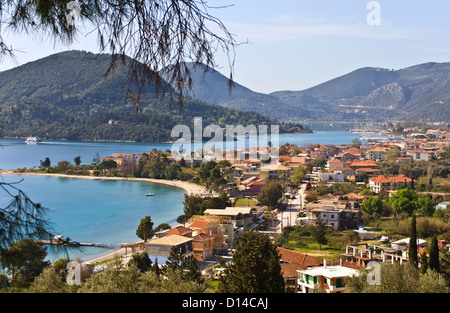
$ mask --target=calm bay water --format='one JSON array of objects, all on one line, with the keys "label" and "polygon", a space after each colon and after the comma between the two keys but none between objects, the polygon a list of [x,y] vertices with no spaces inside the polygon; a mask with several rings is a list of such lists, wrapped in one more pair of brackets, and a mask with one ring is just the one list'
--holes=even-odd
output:
[{"label": "calm bay water", "polygon": [[[99,142],[82,142],[60,141],[45,141],[36,145],[27,145],[23,139],[8,139],[0,138],[0,170],[8,170],[26,167],[39,167],[40,161],[49,156],[52,166],[63,160],[73,163],[75,157],[80,156],[82,163],[90,164],[97,153],[102,157],[110,156],[115,153],[131,153],[138,154],[150,151],[155,148],[159,150],[171,150],[172,144],[168,143],[121,143]],[[281,134],[279,137],[279,144],[282,145],[286,143],[295,144],[299,146],[310,143],[317,144],[346,144],[351,142],[354,138],[358,138],[358,134],[342,131],[318,131],[313,134]]]},{"label": "calm bay water", "polygon": [[[22,181],[17,186],[21,189],[34,201],[49,209],[48,215],[54,232],[83,243],[128,243],[140,240],[135,233],[140,220],[147,215],[151,216],[155,227],[162,223],[176,224],[176,218],[182,214],[182,205],[185,191],[181,188],[155,183],[118,180],[96,180],[26,175],[5,175],[1,177],[2,181],[11,182]],[[109,253],[111,249],[95,247],[85,247],[80,251],[74,251],[70,253],[72,258],[78,256],[85,260]],[[0,207],[4,207],[11,199],[4,193],[0,193]],[[153,197],[145,197],[147,192],[155,193]]]},{"label": "calm bay water", "polygon": [[[6,182],[14,182],[23,180],[18,186],[35,202],[41,203],[45,207],[50,209],[48,215],[55,232],[79,242],[96,243],[125,243],[139,241],[135,233],[140,220],[147,215],[151,216],[155,227],[161,223],[176,224],[176,218],[182,214],[182,206],[185,190],[161,184],[119,180],[95,180],[23,175],[3,175],[0,179]],[[24,140],[0,138],[0,169],[7,170],[28,167],[37,167],[48,156],[53,164],[63,160],[72,162],[76,156],[81,156],[82,163],[91,163],[97,153],[102,157],[109,156],[115,153],[140,153],[149,152],[155,148],[159,150],[171,149],[172,144],[138,143],[75,142],[63,141],[48,141],[35,145],[27,145]],[[316,144],[342,144],[349,143],[359,135],[343,131],[319,132],[312,134],[282,134],[279,138],[279,144],[291,143],[300,146],[311,143]],[[81,251],[70,251],[70,258],[80,257],[85,261],[111,252],[111,249],[95,247],[86,247]],[[0,193],[0,207],[4,207],[9,200],[5,193]],[[155,197],[144,197],[147,192],[155,193]]]}]

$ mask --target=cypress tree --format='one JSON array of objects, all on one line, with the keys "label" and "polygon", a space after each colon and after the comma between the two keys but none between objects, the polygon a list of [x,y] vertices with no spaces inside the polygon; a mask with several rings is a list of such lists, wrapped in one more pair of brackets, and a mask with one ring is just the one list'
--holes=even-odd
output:
[{"label": "cypress tree", "polygon": [[184,258],[179,247],[173,246],[169,255],[169,256],[166,261],[166,266],[169,268],[174,269],[172,270],[183,269],[184,267]]},{"label": "cypress tree", "polygon": [[186,274],[185,272],[185,280],[190,281],[197,282],[195,283],[202,284],[204,281],[204,279],[200,270],[198,267],[198,263],[196,259],[194,258],[192,258],[187,267],[188,270]]},{"label": "cypress tree", "polygon": [[319,250],[321,250],[321,246],[327,244],[328,242],[328,229],[325,224],[323,220],[319,217],[317,220],[317,224],[316,226],[312,228],[312,236],[316,241],[319,245]]},{"label": "cypress tree", "polygon": [[421,273],[424,274],[426,273],[429,267],[428,263],[428,259],[427,255],[425,251],[423,251],[420,262],[421,266]]},{"label": "cypress tree", "polygon": [[430,269],[435,271],[438,272],[440,271],[439,254],[439,250],[436,236],[433,236],[431,243],[430,252],[429,267]]},{"label": "cypress tree", "polygon": [[418,267],[417,245],[416,221],[416,217],[414,213],[412,218],[411,225],[411,233],[410,237],[408,255],[409,259],[409,263],[416,268]]},{"label": "cypress tree", "polygon": [[161,273],[161,270],[160,270],[158,262],[156,256],[155,258],[155,262],[152,268],[153,272],[157,275],[158,279]]}]

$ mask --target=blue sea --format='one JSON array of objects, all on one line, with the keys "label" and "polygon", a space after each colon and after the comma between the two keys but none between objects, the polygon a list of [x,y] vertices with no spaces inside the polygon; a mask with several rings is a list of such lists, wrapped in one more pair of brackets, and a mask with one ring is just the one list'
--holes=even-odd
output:
[{"label": "blue sea", "polygon": [[[184,190],[176,187],[154,183],[119,180],[95,180],[25,175],[2,175],[0,180],[4,182],[20,182],[17,186],[21,189],[34,201],[49,209],[48,215],[54,232],[79,242],[92,243],[115,243],[119,244],[134,242],[139,240],[135,233],[140,220],[146,216],[151,216],[155,227],[162,223],[176,224],[176,219],[183,211]],[[40,161],[48,157],[53,165],[62,160],[72,162],[75,157],[80,156],[82,163],[90,163],[97,154],[103,157],[118,153],[140,153],[149,152],[153,149],[163,150],[170,149],[173,144],[91,142],[45,141],[36,145],[27,145],[24,140],[0,138],[0,170],[8,170],[26,167],[30,168],[40,166]],[[280,134],[279,144],[290,143],[300,146],[311,143],[326,144],[342,144],[349,143],[359,135],[343,131],[319,131],[313,134]],[[110,253],[112,248],[86,247],[81,250],[70,251],[70,258],[80,257],[83,261]],[[10,200],[6,193],[0,191],[0,207],[4,207]],[[147,192],[155,193],[154,197],[144,197]]]},{"label": "blue sea", "polygon": [[[119,180],[97,180],[25,175],[4,175],[0,179],[5,182],[21,182],[15,186],[24,191],[35,203],[39,203],[49,210],[47,214],[54,234],[60,234],[73,240],[84,243],[110,243],[120,244],[134,242],[140,240],[135,233],[140,220],[146,216],[151,216],[155,227],[162,223],[176,224],[176,219],[183,211],[184,189],[156,183]],[[85,261],[108,253],[119,246],[107,246],[110,248],[96,247],[84,247],[80,250],[68,251],[71,258],[79,257]],[[5,207],[12,199],[3,191],[0,195],[0,207]],[[153,197],[144,196],[149,192],[154,193]]]}]

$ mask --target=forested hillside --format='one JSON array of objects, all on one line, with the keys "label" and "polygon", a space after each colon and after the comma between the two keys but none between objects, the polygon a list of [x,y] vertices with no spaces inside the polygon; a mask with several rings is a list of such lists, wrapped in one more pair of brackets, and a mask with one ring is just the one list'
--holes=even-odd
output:
[{"label": "forested hillside", "polygon": [[[243,112],[216,106],[188,97],[183,99],[184,113],[179,115],[178,96],[166,83],[164,91],[157,91],[152,85],[147,85],[140,97],[141,112],[137,112],[135,103],[128,97],[126,88],[127,68],[126,64],[119,66],[104,79],[112,56],[105,54],[98,55],[80,51],[68,51],[47,57],[4,72],[0,72],[0,115],[1,135],[11,137],[26,137],[30,135],[48,139],[88,140],[155,142],[169,141],[172,128],[179,123],[193,128],[193,117],[202,117],[204,127],[210,124],[216,124],[222,127],[226,125],[279,124],[277,120],[252,112]],[[283,131],[305,131],[301,126],[286,125],[281,127]],[[137,94],[131,85],[131,94]]]}]

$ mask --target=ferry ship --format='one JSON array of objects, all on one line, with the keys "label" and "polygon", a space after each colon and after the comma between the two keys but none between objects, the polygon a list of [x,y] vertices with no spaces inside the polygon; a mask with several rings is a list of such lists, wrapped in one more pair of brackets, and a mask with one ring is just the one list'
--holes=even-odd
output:
[{"label": "ferry ship", "polygon": [[31,136],[27,138],[26,141],[27,144],[36,144],[42,141],[40,139],[36,137],[31,137]]}]

